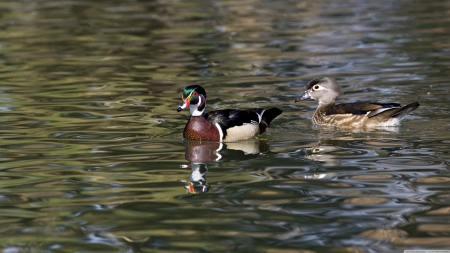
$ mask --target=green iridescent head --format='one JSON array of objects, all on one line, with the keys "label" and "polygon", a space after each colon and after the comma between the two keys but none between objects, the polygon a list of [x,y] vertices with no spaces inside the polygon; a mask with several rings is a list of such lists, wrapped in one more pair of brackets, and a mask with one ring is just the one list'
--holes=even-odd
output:
[{"label": "green iridescent head", "polygon": [[190,85],[192,86],[187,86],[183,91],[182,97],[182,101],[180,105],[177,110],[179,112],[184,109],[188,107],[192,104],[193,105],[198,105],[201,100],[200,98],[203,97],[206,99],[206,92],[203,87],[202,87],[198,85]]}]

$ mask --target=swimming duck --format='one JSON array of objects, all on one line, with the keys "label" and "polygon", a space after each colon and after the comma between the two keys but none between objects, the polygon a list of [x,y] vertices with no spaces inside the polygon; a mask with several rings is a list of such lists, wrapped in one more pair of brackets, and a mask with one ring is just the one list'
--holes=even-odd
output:
[{"label": "swimming duck", "polygon": [[192,140],[196,140],[228,142],[237,141],[251,138],[259,134],[264,133],[266,129],[274,118],[283,112],[277,108],[272,108],[267,110],[259,108],[245,110],[229,109],[223,109],[205,113],[206,107],[206,92],[204,88],[198,85],[187,86],[183,91],[182,101],[177,110],[179,112],[189,106],[191,116],[186,125],[183,134],[183,138]]},{"label": "swimming duck", "polygon": [[399,103],[357,102],[353,103],[335,104],[335,99],[342,94],[341,89],[335,79],[327,77],[315,79],[309,82],[303,95],[294,100],[296,102],[308,99],[318,100],[319,104],[312,118],[313,125],[322,125],[342,127],[355,128],[367,127],[371,128],[389,126],[396,126],[400,124],[402,119],[410,112],[418,108],[420,104],[418,102],[414,102],[402,107]]}]

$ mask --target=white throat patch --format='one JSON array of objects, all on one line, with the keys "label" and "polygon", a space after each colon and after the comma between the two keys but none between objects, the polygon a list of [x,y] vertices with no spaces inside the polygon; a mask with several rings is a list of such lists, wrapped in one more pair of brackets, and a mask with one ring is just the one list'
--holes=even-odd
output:
[{"label": "white throat patch", "polygon": [[200,106],[202,103],[203,96],[200,95],[199,98],[199,102],[196,104],[195,105],[191,104],[190,107],[190,112],[192,116],[202,116],[206,108],[206,102],[205,100],[205,105],[202,111],[198,111],[199,104]]}]

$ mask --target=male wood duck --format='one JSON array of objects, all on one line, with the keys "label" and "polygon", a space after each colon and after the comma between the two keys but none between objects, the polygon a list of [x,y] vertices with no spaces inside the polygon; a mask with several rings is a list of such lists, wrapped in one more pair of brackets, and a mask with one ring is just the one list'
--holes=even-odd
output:
[{"label": "male wood duck", "polygon": [[402,119],[410,112],[419,107],[419,103],[415,102],[402,107],[399,103],[394,103],[360,102],[340,104],[335,104],[335,100],[342,92],[336,80],[328,77],[311,80],[307,85],[306,90],[303,95],[297,98],[295,102],[308,99],[312,99],[320,101],[318,107],[314,113],[312,119],[313,125],[322,125],[342,127],[353,128],[358,128],[365,127],[372,128],[388,126],[395,126],[399,125]]},{"label": "male wood duck", "polygon": [[283,112],[277,108],[273,108],[266,110],[259,108],[245,110],[229,109],[224,109],[205,113],[206,105],[206,93],[203,87],[196,85],[192,85],[186,87],[183,91],[181,103],[177,110],[179,112],[189,106],[191,116],[184,129],[183,138],[193,140],[231,142],[252,138],[258,134],[264,133],[266,129],[274,118]]}]

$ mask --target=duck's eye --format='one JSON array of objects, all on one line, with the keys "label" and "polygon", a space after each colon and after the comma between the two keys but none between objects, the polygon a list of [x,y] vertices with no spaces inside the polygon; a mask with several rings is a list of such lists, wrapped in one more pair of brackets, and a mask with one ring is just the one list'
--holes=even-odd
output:
[{"label": "duck's eye", "polygon": [[197,96],[198,94],[195,90],[192,94],[193,96]]},{"label": "duck's eye", "polygon": [[321,87],[319,85],[315,85],[313,88],[313,90],[317,90]]}]

